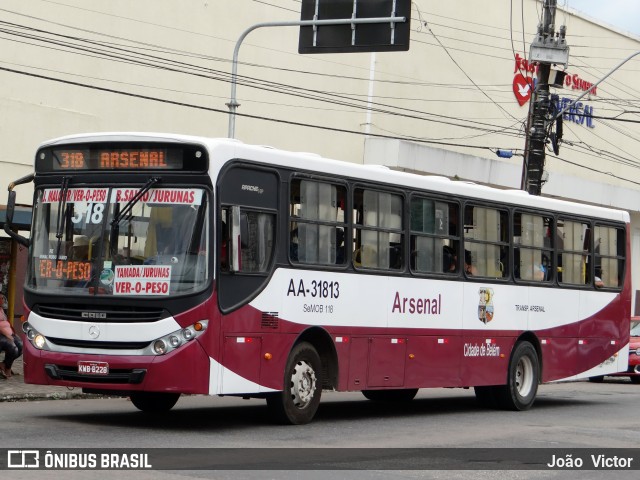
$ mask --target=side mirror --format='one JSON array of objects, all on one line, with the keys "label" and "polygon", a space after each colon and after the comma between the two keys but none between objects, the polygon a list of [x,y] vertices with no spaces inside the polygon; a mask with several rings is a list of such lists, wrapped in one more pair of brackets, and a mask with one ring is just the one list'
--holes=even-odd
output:
[{"label": "side mirror", "polygon": [[10,224],[12,224],[14,215],[16,199],[16,192],[14,191],[9,191],[7,204],[6,215],[6,221]]},{"label": "side mirror", "polygon": [[26,247],[30,246],[30,240],[25,237],[14,232],[12,228],[13,220],[15,211],[16,197],[16,192],[10,189],[8,196],[7,206],[6,211],[6,220],[4,226],[4,230],[9,236],[20,244]]}]

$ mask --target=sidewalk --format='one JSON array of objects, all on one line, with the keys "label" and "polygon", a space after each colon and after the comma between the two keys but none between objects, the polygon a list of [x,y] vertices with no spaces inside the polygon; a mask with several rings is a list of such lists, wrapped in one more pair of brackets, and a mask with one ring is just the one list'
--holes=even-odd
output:
[{"label": "sidewalk", "polygon": [[81,388],[71,389],[63,387],[25,384],[23,374],[23,365],[22,356],[13,363],[12,370],[16,374],[7,379],[0,379],[0,402],[11,402],[41,400],[54,400],[74,398],[90,398],[95,396],[93,395],[83,394]]}]

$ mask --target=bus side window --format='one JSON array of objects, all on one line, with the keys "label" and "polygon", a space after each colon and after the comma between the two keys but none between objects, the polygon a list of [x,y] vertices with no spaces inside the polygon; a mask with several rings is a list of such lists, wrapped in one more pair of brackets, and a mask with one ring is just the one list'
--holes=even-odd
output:
[{"label": "bus side window", "polygon": [[243,211],[241,215],[241,271],[246,272],[267,272],[272,258],[275,241],[275,215],[261,212]]},{"label": "bus side window", "polygon": [[410,215],[411,237],[410,241],[411,247],[410,265],[412,270],[419,273],[455,273],[459,272],[458,252],[459,248],[458,235],[458,220],[459,210],[458,205],[415,196],[411,200]]},{"label": "bus side window", "polygon": [[590,241],[591,233],[589,225],[585,222],[575,221],[562,219],[558,219],[556,241],[558,256],[558,281],[563,284],[580,285],[591,284],[591,270],[592,256],[590,252]]},{"label": "bus side window", "polygon": [[597,288],[617,288],[622,286],[622,277],[624,272],[625,256],[625,233],[623,229],[608,226],[596,225],[594,231],[594,283]]},{"label": "bus side window", "polygon": [[470,252],[472,261],[471,268],[479,276],[494,278],[506,278],[509,274],[509,219],[507,211],[480,206],[466,205],[464,215],[464,250]]},{"label": "bus side window", "polygon": [[399,270],[404,269],[404,239],[402,222],[403,214],[403,196],[386,192],[368,189],[355,189],[354,194],[354,208],[357,212],[355,224],[354,238],[356,243],[354,254],[354,265],[364,268]]},{"label": "bus side window", "polygon": [[522,212],[515,212],[513,219],[514,269],[514,279],[537,282],[549,281],[553,278],[550,259],[552,258],[551,243],[551,228],[552,218]]},{"label": "bus side window", "polygon": [[291,262],[298,263],[321,265],[330,265],[343,264],[345,260],[343,244],[345,225],[345,212],[346,188],[342,185],[325,182],[321,182],[304,179],[294,179],[291,183],[289,214],[289,257]]}]

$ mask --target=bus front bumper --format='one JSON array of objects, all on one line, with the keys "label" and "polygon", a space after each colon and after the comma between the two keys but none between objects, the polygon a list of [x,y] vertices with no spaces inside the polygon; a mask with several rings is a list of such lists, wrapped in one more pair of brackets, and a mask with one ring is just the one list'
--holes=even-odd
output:
[{"label": "bus front bumper", "polygon": [[151,356],[138,356],[50,352],[37,349],[27,341],[24,346],[24,383],[82,388],[86,391],[116,392],[145,391],[199,394],[207,394],[209,390],[209,379],[210,359],[198,341],[193,341],[165,355]]}]

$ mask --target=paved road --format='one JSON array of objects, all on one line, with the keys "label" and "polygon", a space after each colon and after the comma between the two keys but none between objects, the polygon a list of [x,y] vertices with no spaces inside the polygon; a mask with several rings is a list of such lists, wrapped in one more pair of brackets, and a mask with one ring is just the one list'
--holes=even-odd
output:
[{"label": "paved road", "polygon": [[[186,456],[190,448],[288,448],[293,458],[303,458],[306,452],[300,447],[323,448],[363,448],[369,451],[374,448],[479,448],[615,448],[638,448],[640,444],[640,418],[637,414],[640,387],[625,380],[612,380],[599,384],[584,382],[543,385],[533,410],[526,412],[508,412],[484,410],[477,407],[472,391],[457,389],[422,390],[414,401],[404,406],[393,406],[367,401],[358,393],[325,393],[317,418],[312,424],[298,427],[284,427],[271,424],[264,401],[198,396],[183,397],[170,415],[152,416],[139,413],[126,398],[95,398],[2,403],[0,410],[0,422],[5,448],[177,448]],[[407,454],[406,470],[393,471],[369,470],[362,472],[309,472],[245,471],[233,474],[225,471],[159,472],[136,472],[135,478],[335,478],[462,478],[466,479],[499,478],[601,478],[605,473],[614,478],[637,478],[637,472],[514,471],[510,472],[480,471],[424,471],[410,470],[420,458]],[[64,478],[109,478],[112,472],[84,472],[87,476],[74,476],[83,472],[69,472]],[[12,473],[11,478],[44,478],[56,472],[30,472],[17,477]],[[246,461],[256,461],[249,453]]]}]

